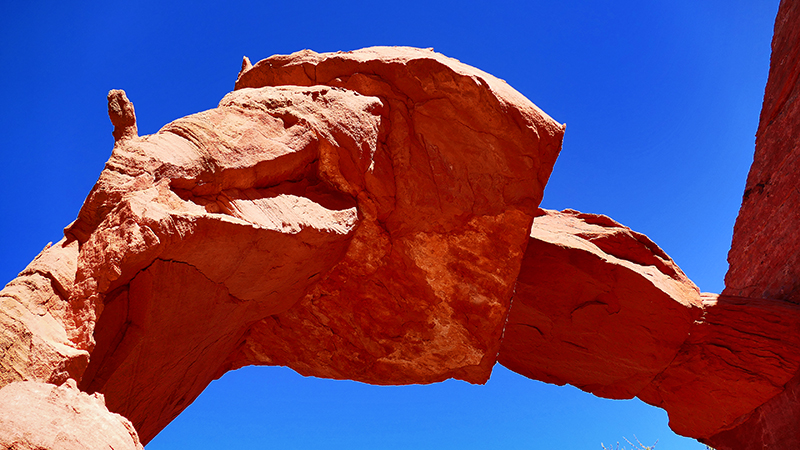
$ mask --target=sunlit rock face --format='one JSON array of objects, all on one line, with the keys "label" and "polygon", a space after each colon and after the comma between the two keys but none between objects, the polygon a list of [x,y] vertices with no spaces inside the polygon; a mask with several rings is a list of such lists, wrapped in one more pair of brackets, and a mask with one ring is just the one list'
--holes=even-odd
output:
[{"label": "sunlit rock face", "polygon": [[90,395],[78,390],[75,380],[70,378],[58,387],[54,384],[30,381],[20,381],[9,384],[0,389],[0,448],[14,450],[143,450],[135,429],[129,420],[117,414],[109,412],[105,405],[101,394]]},{"label": "sunlit rock face", "polygon": [[[288,365],[304,375],[351,379],[378,384],[427,383],[454,377],[473,382],[486,382],[494,365],[511,295],[527,240],[527,232],[561,144],[563,128],[501,80],[431,51],[406,48],[372,48],[349,53],[319,54],[308,51],[270,58],[242,71],[236,84],[237,92],[274,85],[324,85],[381,100],[380,138],[367,171],[360,170],[343,189],[358,201],[359,223],[344,257],[331,271],[323,274],[302,300],[286,311],[269,317],[252,326],[242,346],[231,357],[226,368],[252,364]],[[353,173],[340,157],[343,173]]]},{"label": "sunlit rock face", "polygon": [[[800,219],[800,192],[797,187],[800,180],[800,44],[800,1],[782,0],[775,23],[770,70],[757,134],[754,161],[749,173],[741,207],[734,231],[732,246],[728,256],[730,267],[725,279],[725,295],[763,298],[783,303],[778,325],[767,323],[757,331],[757,335],[771,334],[777,340],[755,351],[773,359],[773,366],[781,365],[780,370],[770,370],[774,386],[767,402],[755,410],[743,415],[732,426],[710,438],[708,442],[719,449],[792,449],[800,447],[800,372],[797,361],[797,340],[800,333],[800,324],[788,320],[792,315],[785,314],[782,310],[791,309],[795,318],[800,304],[800,235],[797,224]],[[768,355],[774,346],[791,348],[794,353],[788,359],[782,351],[773,356]],[[771,330],[783,331],[780,335]]]},{"label": "sunlit rock face", "polygon": [[[117,140],[114,152],[77,218],[65,233],[80,243],[72,302],[82,312],[80,333],[72,337],[78,345],[93,354],[79,384],[84,391],[104,393],[109,408],[131,419],[146,442],[199,395],[254,321],[283,311],[299,300],[313,279],[328,270],[343,256],[359,220],[355,198],[334,183],[347,183],[338,166],[319,161],[347,159],[358,170],[368,170],[378,142],[380,100],[328,88],[272,87],[231,93],[222,100],[218,108],[174,121],[155,135]],[[281,119],[294,113],[297,123]]]},{"label": "sunlit rock face", "polygon": [[[668,256],[646,237],[604,216],[568,210],[562,212],[543,210],[534,221],[497,361],[510,369],[528,377],[555,384],[570,384],[602,397],[620,399],[636,397],[668,411],[671,428],[678,434],[706,440],[736,425],[744,417],[781,392],[800,366],[800,307],[781,301],[701,293]],[[750,437],[745,441],[756,442],[761,438]]]},{"label": "sunlit rock face", "polygon": [[687,337],[691,326],[703,314],[699,290],[661,249],[646,237],[602,215],[585,214],[570,210],[562,212],[543,210],[534,222],[518,281],[498,361],[510,369],[535,379],[558,384],[568,383],[599,396],[620,399],[636,397],[674,359]]},{"label": "sunlit rock face", "polygon": [[138,136],[134,106],[122,90],[108,93],[115,146],[111,157],[63,240],[48,247],[0,295],[0,399],[43,396],[78,406],[88,400],[100,409],[95,423],[116,427],[127,446],[149,441],[197,397],[212,379],[245,365],[285,365],[305,375],[385,384],[430,383],[450,378],[485,383],[496,361],[530,378],[577,387],[605,398],[638,398],[667,410],[673,430],[723,449],[799,448],[800,302],[797,297],[796,160],[800,129],[796,99],[800,64],[797,2],[783,1],[776,26],[773,61],[756,152],[730,255],[731,267],[723,294],[702,294],[667,254],[648,238],[603,215],[538,209],[565,129],[501,80],[430,50],[388,46],[326,54],[304,51],[251,64],[246,58],[234,89],[213,109],[178,119],[151,136]]},{"label": "sunlit rock face", "polygon": [[76,346],[69,336],[74,333],[74,322],[71,318],[72,312],[68,299],[74,283],[79,246],[77,242],[63,240],[53,245],[49,245],[13,280],[0,291],[0,381],[0,387],[16,381],[34,380],[59,385],[70,378],[79,380],[89,361],[89,352]]},{"label": "sunlit rock face", "polygon": [[725,279],[725,294],[753,298],[768,298],[800,304],[800,242],[797,225],[800,220],[800,193],[797,188],[800,183],[800,102],[796,99],[800,93],[800,30],[797,25],[800,15],[800,3],[783,0],[777,17],[772,45],[771,64],[756,139],[755,155],[747,180],[740,210],[735,225],[732,245],[728,257],[730,267]]},{"label": "sunlit rock face", "polygon": [[145,444],[196,398],[211,380],[228,370],[248,364],[286,365],[304,374],[385,384],[428,383],[454,377],[472,382],[486,382],[494,365],[510,301],[534,216],[561,145],[564,128],[499,79],[429,50],[406,48],[372,48],[348,53],[322,54],[306,51],[244,65],[234,90],[216,108],[174,121],[152,136],[138,136],[133,105],[122,90],[109,92],[109,114],[115,127],[113,153],[63,241],[46,250],[0,297],[11,306],[3,336],[8,342],[27,335],[32,344],[14,349],[3,364],[3,381],[32,380],[56,383],[72,377],[83,391],[103,393],[109,409],[131,419]]}]

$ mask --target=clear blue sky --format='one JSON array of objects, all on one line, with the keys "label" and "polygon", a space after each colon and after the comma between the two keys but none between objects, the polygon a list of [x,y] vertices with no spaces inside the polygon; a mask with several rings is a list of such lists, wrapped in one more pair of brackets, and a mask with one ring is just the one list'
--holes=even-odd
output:
[{"label": "clear blue sky", "polygon": [[[779,0],[528,1],[446,2],[409,0],[404,2],[293,1],[213,2],[186,2],[19,2],[3,1],[0,7],[0,144],[5,170],[0,189],[3,206],[0,218],[0,282],[10,281],[48,242],[60,240],[63,227],[72,221],[109,155],[113,144],[105,94],[112,88],[124,88],[136,107],[140,134],[152,133],[171,120],[212,107],[232,88],[244,54],[255,62],[270,55],[308,48],[318,51],[350,50],[373,45],[427,46],[503,78],[560,122],[568,124],[563,150],[545,194],[544,207],[606,214],[655,240],[704,291],[720,292],[727,265],[726,256],[754,146],[754,137],[768,69],[771,34]],[[647,445],[659,438],[658,450],[696,449],[704,446],[669,432],[666,413],[638,402],[602,400],[569,387],[556,387],[525,379],[498,366],[486,387],[451,381],[432,386],[384,387],[304,378],[282,368],[249,368],[234,372],[213,383],[194,404],[149,445],[147,450],[240,448],[413,449],[595,449],[635,434]]]}]

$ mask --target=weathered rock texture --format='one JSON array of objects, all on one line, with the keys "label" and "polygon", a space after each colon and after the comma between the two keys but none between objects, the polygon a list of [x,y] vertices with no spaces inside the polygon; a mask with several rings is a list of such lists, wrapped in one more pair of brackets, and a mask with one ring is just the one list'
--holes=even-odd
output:
[{"label": "weathered rock texture", "polygon": [[[311,283],[340,260],[352,237],[358,220],[356,200],[334,183],[346,183],[337,160],[350,161],[353,178],[367,170],[378,139],[377,99],[320,87],[299,89],[292,87],[234,92],[224,98],[219,108],[177,120],[150,137],[118,141],[110,161],[67,234],[80,242],[73,302],[85,306],[85,333],[74,337],[79,344],[92,349],[92,358],[79,384],[83,390],[104,392],[110,409],[132,419],[145,443],[187,406],[217,374],[221,364],[239,343],[248,327],[259,319],[286,310],[301,297]],[[291,126],[289,116],[302,125]]]},{"label": "weathered rock texture", "polygon": [[12,281],[0,293],[0,387],[12,382],[28,380],[60,384],[70,378],[79,379],[88,364],[89,352],[74,345],[69,336],[75,323],[72,317],[72,310],[68,301],[75,277],[78,249],[78,242],[68,242],[64,239],[54,245],[49,245]]},{"label": "weathered rock texture", "polygon": [[[303,374],[381,384],[430,383],[451,377],[485,383],[496,361],[529,377],[560,384],[569,383],[603,397],[640,399],[668,410],[672,429],[724,449],[800,448],[800,310],[799,243],[794,228],[800,206],[796,191],[800,135],[800,107],[797,102],[800,55],[800,5],[784,0],[776,26],[773,59],[754,161],[730,253],[731,267],[723,294],[702,294],[669,257],[648,238],[602,215],[539,210],[538,205],[560,147],[564,129],[503,81],[426,49],[376,48],[321,55],[310,51],[272,57],[253,65],[245,58],[234,90],[216,108],[180,119],[151,136],[138,137],[134,107],[121,90],[108,93],[116,146],[109,161],[63,241],[47,247],[0,295],[0,388],[18,404],[81,405],[90,399],[99,411],[95,422],[120,425],[136,449],[136,433],[104,408],[99,399],[73,390],[104,394],[109,409],[130,419],[146,443],[199,395],[212,379],[246,364],[285,365]],[[46,432],[35,445],[57,449]]]},{"label": "weathered rock texture", "polygon": [[[776,22],[771,69],[757,139],[757,146],[729,256],[730,267],[723,295],[702,294],[702,304],[692,286],[657,247],[607,218],[570,212],[548,212],[535,220],[499,357],[501,363],[530,377],[561,384],[570,383],[598,395],[614,398],[635,396],[669,411],[670,425],[677,433],[701,439],[719,449],[800,449],[800,318],[800,241],[796,224],[800,218],[800,199],[797,188],[800,169],[800,29],[800,1],[783,1]],[[648,317],[647,312],[657,311],[664,317]]]},{"label": "weathered rock texture", "polygon": [[496,357],[509,302],[527,240],[527,232],[560,146],[563,129],[501,80],[432,52],[397,48],[376,48],[356,52],[321,55],[307,51],[286,57],[272,57],[239,74],[237,89],[286,84],[309,85],[323,84],[381,99],[383,132],[371,176],[357,192],[363,217],[343,261],[321,279],[302,300],[284,313],[268,317],[252,327],[243,345],[228,363],[230,368],[250,364],[282,364],[308,375],[351,379],[380,384],[432,382],[454,377],[474,382],[487,381]]},{"label": "weathered rock texture", "polygon": [[101,394],[89,395],[78,390],[74,379],[69,379],[60,386],[46,383],[28,381],[11,383],[0,389],[0,448],[11,450],[144,450],[130,421],[119,415],[109,412],[106,408]]},{"label": "weathered rock texture", "polygon": [[646,237],[603,216],[570,211],[544,211],[535,219],[522,265],[498,360],[510,369],[534,379],[559,384],[569,383],[599,396],[618,399],[636,397],[667,410],[672,428],[679,434],[706,439],[737,424],[737,420],[779,393],[800,365],[800,307],[772,300],[702,294],[662,250]]},{"label": "weathered rock texture", "polygon": [[[249,364],[284,364],[305,374],[385,384],[430,383],[452,377],[484,383],[494,366],[506,315],[534,216],[560,147],[564,128],[499,79],[432,51],[408,48],[372,48],[349,53],[319,54],[308,51],[270,58],[252,66],[245,60],[235,91],[224,97],[217,108],[177,120],[151,136],[137,137],[134,107],[122,91],[109,92],[109,113],[114,125],[115,150],[74,222],[65,229],[66,239],[38,259],[64,257],[64,261],[28,270],[2,293],[17,309],[9,310],[7,343],[28,335],[40,340],[25,348],[18,345],[3,368],[3,380],[62,381],[66,376],[78,380],[82,391],[103,393],[109,409],[130,419],[146,443],[201,393],[211,380],[230,369]],[[29,286],[38,292],[17,294],[16,285]]]},{"label": "weathered rock texture", "polygon": [[[763,298],[786,303],[785,309],[800,304],[800,236],[797,225],[800,221],[800,138],[800,60],[800,1],[782,0],[776,21],[772,46],[771,65],[757,134],[754,161],[748,176],[741,209],[735,226],[732,246],[728,258],[730,269],[726,276],[725,295]],[[786,354],[775,357],[775,362],[784,365],[783,370],[772,376],[774,385],[767,402],[755,410],[739,417],[735,427],[714,436],[707,441],[720,449],[800,449],[800,373],[796,362],[785,362]],[[784,316],[780,321],[785,332],[776,336],[777,342],[758,350],[762,352],[778,347],[794,348],[793,360],[797,358],[796,341],[800,331],[800,323]]]},{"label": "weathered rock texture", "polygon": [[800,82],[800,26],[800,1],[782,0],[776,23],[772,46],[771,65],[756,140],[755,156],[747,180],[741,208],[735,225],[732,246],[728,256],[730,267],[725,279],[725,294],[755,298],[771,298],[800,304],[800,242],[797,225],[800,221],[800,159]]},{"label": "weathered rock texture", "polygon": [[113,135],[116,141],[138,136],[138,129],[136,123],[135,110],[133,105],[127,97],[125,92],[121,90],[111,90],[108,94],[107,98],[108,102],[108,111],[109,117],[114,127]]},{"label": "weathered rock texture", "polygon": [[[800,309],[795,305],[772,300],[735,297],[723,295],[703,294],[703,317],[692,325],[688,338],[670,365],[650,385],[638,395],[644,401],[666,409],[670,417],[670,426],[677,433],[707,441],[713,435],[734,426],[746,415],[780,392],[800,366]],[[761,447],[743,445],[755,445],[756,440],[751,438],[740,442],[734,449]]]},{"label": "weathered rock texture", "polygon": [[568,210],[561,212],[541,210],[542,215],[535,219],[519,277],[498,361],[510,369],[532,378],[556,384],[569,383],[599,396],[621,399],[634,397],[671,363],[687,337],[690,327],[701,316],[701,300],[699,290],[661,249],[645,236],[615,222],[607,217]]}]

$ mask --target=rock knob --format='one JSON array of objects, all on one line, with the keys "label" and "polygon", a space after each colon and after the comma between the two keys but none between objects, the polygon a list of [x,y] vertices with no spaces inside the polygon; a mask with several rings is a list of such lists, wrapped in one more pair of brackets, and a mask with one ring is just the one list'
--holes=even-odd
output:
[{"label": "rock knob", "polygon": [[250,70],[253,66],[250,60],[247,56],[244,56],[243,59],[241,68],[239,73],[239,77],[244,73]]},{"label": "rock knob", "polygon": [[124,90],[111,90],[108,94],[108,111],[110,119],[114,127],[113,135],[116,142],[125,139],[138,136],[134,106],[130,100],[128,99]]}]

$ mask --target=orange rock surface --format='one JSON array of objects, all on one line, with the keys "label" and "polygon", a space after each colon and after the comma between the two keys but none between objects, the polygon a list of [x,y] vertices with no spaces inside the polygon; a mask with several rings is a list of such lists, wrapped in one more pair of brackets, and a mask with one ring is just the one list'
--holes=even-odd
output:
[{"label": "orange rock surface", "polygon": [[[734,230],[732,246],[728,256],[730,267],[725,279],[724,295],[763,298],[786,303],[788,309],[800,304],[800,235],[797,224],[800,220],[800,191],[796,188],[800,182],[800,40],[800,1],[782,0],[775,23],[770,68],[757,134],[754,160],[749,173],[741,207]],[[710,438],[708,442],[719,449],[800,449],[800,373],[796,364],[786,364],[774,379],[775,386],[768,401],[755,410],[739,417],[733,427]],[[773,347],[783,347],[780,360],[789,349],[796,352],[796,341],[800,324],[788,322],[789,317],[780,319],[782,323],[792,323],[785,333],[773,336],[778,340],[758,351],[764,352]]]},{"label": "orange rock surface", "polygon": [[[662,270],[664,260],[654,246],[643,245],[638,236],[610,221],[573,212],[561,213],[549,212],[535,220],[498,361],[530,377],[561,384],[570,383],[601,396],[624,398],[634,395],[669,412],[671,428],[680,434],[697,438],[719,450],[760,449],[795,449],[800,447],[800,309],[798,259],[800,252],[797,228],[800,201],[797,190],[800,155],[800,105],[797,101],[800,85],[800,2],[783,0],[776,22],[771,68],[757,138],[757,146],[729,256],[730,266],[723,295],[703,294],[700,305],[695,292],[686,298],[684,290],[663,290],[672,301],[653,302],[637,285],[657,294],[664,280],[690,285]],[[630,249],[652,249],[650,258],[631,257]],[[633,312],[637,305],[644,311],[660,311],[657,319]],[[620,255],[629,262],[651,261],[620,269]],[[679,309],[690,304],[688,316]],[[661,305],[648,310],[643,304]]]},{"label": "orange rock surface", "polygon": [[691,325],[701,314],[701,298],[697,288],[662,250],[645,236],[619,224],[605,216],[581,213],[570,210],[562,212],[542,210],[542,215],[535,219],[519,277],[498,361],[510,369],[534,379],[559,384],[569,383],[599,396],[620,399],[633,398],[670,364],[686,339]]},{"label": "orange rock surface", "polygon": [[108,411],[100,394],[89,395],[78,390],[74,379],[69,379],[59,387],[53,384],[29,381],[11,383],[0,389],[0,448],[14,450],[144,450],[132,423],[120,415]]},{"label": "orange rock surface", "polygon": [[69,337],[74,334],[75,323],[69,301],[75,277],[79,243],[65,239],[53,245],[48,245],[20,274],[0,291],[0,347],[3,351],[0,360],[0,387],[15,381],[40,381],[59,385],[69,378],[79,380],[89,361],[89,352],[76,346]]},{"label": "orange rock surface", "polygon": [[[744,417],[780,392],[800,366],[800,336],[797,332],[800,322],[800,307],[780,301],[703,294],[703,317],[692,325],[688,338],[670,365],[654,379],[650,386],[637,395],[643,400],[668,411],[670,419],[670,426],[676,433],[713,442],[712,436],[736,425]],[[730,449],[755,448],[760,438],[751,436]],[[716,450],[727,448],[714,443]]]},{"label": "orange rock surface", "polygon": [[[800,306],[797,261],[800,250],[794,229],[799,207],[796,191],[800,112],[796,98],[800,68],[800,5],[784,0],[777,21],[772,64],[754,162],[729,257],[731,265],[724,294],[702,294],[669,257],[648,238],[602,215],[540,210],[538,204],[560,148],[564,128],[499,79],[430,50],[386,46],[326,55],[307,51],[272,57],[253,65],[245,58],[235,88],[216,108],[176,120],[150,136],[138,136],[133,105],[122,90],[108,93],[115,145],[111,158],[62,241],[49,246],[0,293],[0,419],[12,431],[36,426],[36,417],[56,417],[59,424],[91,422],[116,429],[122,448],[141,448],[134,431],[103,406],[130,419],[145,444],[191,403],[214,378],[244,365],[287,365],[302,374],[380,384],[430,383],[450,378],[485,383],[496,361],[526,376],[557,384],[569,383],[603,397],[640,399],[668,410],[672,429],[724,449],[799,448]],[[74,442],[89,448],[101,440],[76,424]],[[73,418],[63,406],[92,404],[96,412]],[[60,449],[45,431],[25,445]],[[18,438],[0,433],[0,443]]]},{"label": "orange rock surface", "polygon": [[[570,384],[602,397],[620,399],[636,397],[668,411],[671,428],[679,434],[717,443],[712,436],[724,433],[765,402],[781,393],[800,366],[800,306],[780,301],[702,294],[662,250],[646,237],[604,216],[568,210],[562,212],[542,210],[534,222],[497,361],[510,369],[528,377],[555,384]],[[759,438],[751,436],[741,441],[760,442]],[[752,448],[735,445],[726,448]],[[791,437],[783,430],[779,436]]]},{"label": "orange rock surface", "polygon": [[[321,163],[324,158],[345,158],[358,164],[356,174],[368,169],[378,136],[377,99],[338,90],[289,87],[234,92],[224,98],[219,108],[174,121],[155,135],[118,141],[106,168],[67,235],[81,242],[72,301],[84,311],[83,326],[94,331],[76,336],[77,343],[93,353],[79,386],[86,391],[104,393],[110,409],[131,419],[146,442],[199,395],[253,322],[288,309],[318,277],[340,261],[359,222],[356,200],[334,183],[348,183],[336,163]],[[291,126],[277,116],[294,112],[300,125]]]},{"label": "orange rock surface", "polygon": [[[103,392],[109,409],[130,419],[146,443],[199,395],[209,382],[230,369],[249,364],[284,364],[305,374],[386,384],[429,383],[452,377],[484,383],[494,366],[506,315],[534,214],[560,148],[564,128],[499,79],[429,50],[406,48],[372,48],[349,53],[321,54],[305,51],[244,66],[236,87],[216,108],[171,122],[154,135],[138,137],[133,105],[122,91],[109,92],[109,114],[115,127],[115,149],[74,222],[65,229],[66,239],[38,259],[63,258],[52,268],[30,269],[3,291],[2,300],[13,305],[3,339],[10,342],[25,334],[39,339],[4,362],[2,379],[59,382],[71,376],[85,392]],[[33,294],[19,291],[31,278],[44,286]]]},{"label": "orange rock surface", "polygon": [[748,176],[741,207],[735,225],[732,245],[728,257],[730,267],[725,279],[725,294],[753,298],[770,298],[800,304],[800,242],[797,225],[800,220],[800,191],[796,188],[800,182],[800,103],[797,99],[800,94],[800,24],[800,2],[783,0],[777,17],[772,45],[771,64],[757,133],[754,159]]}]

